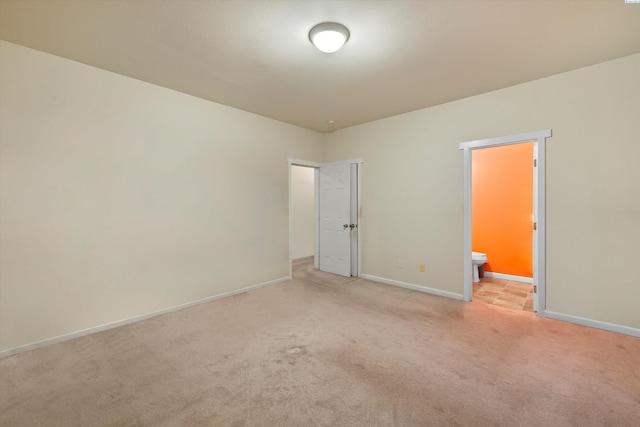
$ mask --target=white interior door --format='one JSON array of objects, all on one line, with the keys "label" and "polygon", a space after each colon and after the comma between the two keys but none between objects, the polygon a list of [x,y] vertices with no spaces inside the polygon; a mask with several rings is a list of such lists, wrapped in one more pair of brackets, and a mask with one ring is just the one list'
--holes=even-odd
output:
[{"label": "white interior door", "polygon": [[351,236],[353,228],[351,218],[351,165],[346,163],[337,165],[324,166],[320,168],[319,193],[319,218],[320,222],[319,245],[319,263],[320,270],[345,276],[351,276]]}]

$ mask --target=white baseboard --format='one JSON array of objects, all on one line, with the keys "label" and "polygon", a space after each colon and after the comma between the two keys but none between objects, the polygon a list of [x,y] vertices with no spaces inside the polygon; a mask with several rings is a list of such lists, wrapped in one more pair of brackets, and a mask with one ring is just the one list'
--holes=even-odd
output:
[{"label": "white baseboard", "polygon": [[486,271],[485,270],[484,275],[485,277],[496,278],[500,279],[517,281],[527,283],[533,283],[533,278],[523,276],[519,276]]},{"label": "white baseboard", "polygon": [[[636,337],[640,337],[640,329],[580,317],[563,314],[545,310],[542,316],[552,319],[563,321],[580,325],[628,335]],[[463,300],[463,295],[441,290],[413,284],[379,277],[365,274],[361,274],[359,277],[367,280],[405,288],[458,300]]]},{"label": "white baseboard", "polygon": [[580,325],[628,335],[636,337],[640,337],[640,329],[611,323],[594,320],[586,318],[558,313],[550,311],[545,311],[544,316],[553,319],[563,321]]},{"label": "white baseboard", "polygon": [[283,277],[232,291],[223,293],[202,299],[174,306],[168,308],[102,325],[97,326],[47,339],[15,348],[0,351],[0,359],[6,357],[27,351],[76,338],[126,325],[176,311],[213,301],[267,286],[279,283],[290,279],[290,277]]},{"label": "white baseboard", "polygon": [[463,295],[441,290],[428,287],[395,280],[383,278],[366,274],[362,274],[358,276],[364,279],[389,285],[396,286],[409,289],[449,298],[457,300],[463,300]]},{"label": "white baseboard", "polygon": [[[172,312],[191,307],[278,283],[288,280],[291,277],[283,277],[243,288],[183,304],[138,316],[90,328],[40,341],[11,349],[0,351],[0,359],[5,357],[91,334],[111,329],[151,318]],[[632,336],[640,338],[640,329],[574,316],[549,311],[545,311],[544,316],[548,318]],[[370,275],[363,274],[358,277],[368,280],[409,289],[458,300],[463,300],[463,295],[437,289]]]},{"label": "white baseboard", "polygon": [[298,262],[302,261],[313,260],[314,259],[314,255],[309,255],[311,256],[299,257],[301,258],[292,259],[292,262]]}]

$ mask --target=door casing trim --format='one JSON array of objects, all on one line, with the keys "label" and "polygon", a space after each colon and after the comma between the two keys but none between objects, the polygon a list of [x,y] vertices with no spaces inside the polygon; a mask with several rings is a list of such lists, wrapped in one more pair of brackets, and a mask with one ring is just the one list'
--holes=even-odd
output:
[{"label": "door casing trim", "polygon": [[534,221],[537,225],[537,230],[533,238],[533,281],[537,288],[537,315],[545,318],[546,300],[546,205],[545,183],[546,171],[545,166],[546,138],[552,137],[552,129],[546,129],[538,131],[465,142],[459,144],[459,149],[463,151],[464,213],[463,221],[464,233],[463,257],[464,263],[464,301],[470,302],[472,298],[472,230],[471,212],[472,202],[472,150],[528,142],[534,142],[534,159],[538,162],[534,170]]}]

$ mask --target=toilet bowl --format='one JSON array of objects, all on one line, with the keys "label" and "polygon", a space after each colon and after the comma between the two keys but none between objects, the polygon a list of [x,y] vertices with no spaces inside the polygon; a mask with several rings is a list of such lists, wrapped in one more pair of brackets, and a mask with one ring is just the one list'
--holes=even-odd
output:
[{"label": "toilet bowl", "polygon": [[476,252],[472,252],[473,275],[473,282],[479,282],[479,267],[483,265],[487,262],[488,259],[486,254],[484,253]]}]

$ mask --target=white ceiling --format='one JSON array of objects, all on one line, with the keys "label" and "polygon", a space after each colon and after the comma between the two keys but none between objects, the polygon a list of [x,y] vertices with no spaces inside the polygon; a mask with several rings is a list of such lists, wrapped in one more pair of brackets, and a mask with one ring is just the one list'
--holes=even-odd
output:
[{"label": "white ceiling", "polygon": [[[625,4],[624,0],[386,0],[0,0],[0,35],[2,39],[271,118],[321,132],[330,131],[514,85],[550,75],[640,52],[640,4]],[[317,22],[336,21],[348,27],[352,36],[343,49],[332,55],[316,50],[308,39],[308,32]]]}]

